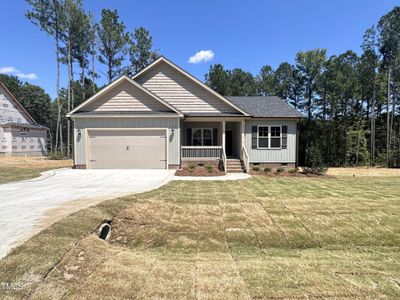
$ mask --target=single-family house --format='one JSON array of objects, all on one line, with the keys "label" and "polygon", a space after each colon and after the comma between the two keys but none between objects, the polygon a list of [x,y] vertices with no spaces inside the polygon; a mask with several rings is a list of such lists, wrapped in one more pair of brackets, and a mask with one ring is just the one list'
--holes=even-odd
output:
[{"label": "single-family house", "polygon": [[224,97],[169,60],[164,57],[160,57],[132,77],[121,76],[67,114],[74,122],[74,163],[77,168],[178,168],[190,162],[217,162],[224,171],[248,171],[251,165],[262,165],[295,167],[297,160],[297,124],[302,115],[280,98],[271,96],[255,97]]},{"label": "single-family house", "polygon": [[48,128],[37,123],[24,108],[2,82],[0,82],[0,156],[43,156],[47,155],[47,134]]}]

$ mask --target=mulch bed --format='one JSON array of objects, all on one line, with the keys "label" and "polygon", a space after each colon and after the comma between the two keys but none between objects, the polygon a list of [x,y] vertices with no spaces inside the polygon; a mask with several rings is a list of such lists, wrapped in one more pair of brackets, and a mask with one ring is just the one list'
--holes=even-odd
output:
[{"label": "mulch bed", "polygon": [[176,171],[175,175],[178,176],[199,176],[197,177],[204,176],[222,176],[226,174],[220,170],[216,168],[214,168],[210,171],[204,166],[205,167],[200,166],[196,166],[194,169],[190,169],[186,167],[185,167],[182,169]]}]

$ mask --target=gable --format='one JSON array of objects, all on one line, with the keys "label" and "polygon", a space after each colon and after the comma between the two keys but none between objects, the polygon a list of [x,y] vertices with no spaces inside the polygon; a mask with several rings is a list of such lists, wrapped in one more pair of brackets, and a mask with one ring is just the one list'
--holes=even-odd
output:
[{"label": "gable", "polygon": [[184,113],[240,113],[231,105],[221,99],[207,89],[196,82],[184,74],[161,59],[151,67],[135,76],[133,79],[158,96]]},{"label": "gable", "polygon": [[94,95],[82,103],[66,114],[67,118],[78,112],[110,113],[117,112],[124,112],[129,114],[137,112],[138,113],[152,113],[167,112],[183,116],[181,112],[163,100],[146,89],[135,81],[128,77],[123,75],[106,86]]},{"label": "gable", "polygon": [[146,112],[159,111],[171,111],[170,109],[140,89],[129,82],[125,80],[120,83],[91,103],[90,103],[80,110],[82,111],[87,112],[122,111]]},{"label": "gable", "polygon": [[26,112],[22,107],[13,97],[9,91],[0,83],[0,124],[8,123],[13,122],[11,123],[32,124],[36,124],[33,120]]}]

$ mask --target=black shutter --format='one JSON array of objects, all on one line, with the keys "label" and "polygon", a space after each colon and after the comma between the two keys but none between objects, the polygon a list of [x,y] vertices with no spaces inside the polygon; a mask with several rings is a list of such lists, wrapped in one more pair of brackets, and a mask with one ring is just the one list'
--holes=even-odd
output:
[{"label": "black shutter", "polygon": [[282,126],[282,149],[287,149],[287,126]]},{"label": "black shutter", "polygon": [[252,126],[252,149],[257,149],[257,126]]},{"label": "black shutter", "polygon": [[213,128],[213,139],[212,144],[213,146],[217,146],[218,144],[218,130],[217,128]]},{"label": "black shutter", "polygon": [[188,146],[192,146],[192,128],[187,128],[186,142]]}]

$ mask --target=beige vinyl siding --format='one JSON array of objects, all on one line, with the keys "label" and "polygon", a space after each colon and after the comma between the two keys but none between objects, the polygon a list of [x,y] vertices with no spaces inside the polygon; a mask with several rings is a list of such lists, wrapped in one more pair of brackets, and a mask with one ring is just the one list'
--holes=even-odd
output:
[{"label": "beige vinyl siding", "polygon": [[[164,118],[156,118],[152,117],[140,118],[134,118],[122,117],[118,118],[106,117],[98,117],[94,118],[78,118],[74,119],[74,123],[75,155],[75,165],[86,165],[86,129],[96,129],[94,128],[102,129],[117,128],[121,129],[126,128],[145,128],[160,129],[167,128],[167,140],[168,164],[179,164],[180,156],[180,138],[179,119],[178,117]],[[81,130],[81,136],[78,138],[78,130]]]},{"label": "beige vinyl siding", "polygon": [[169,108],[146,93],[136,86],[126,80],[122,80],[119,84],[109,91],[84,107],[79,111],[86,111],[84,112],[95,111],[99,112],[106,111],[136,111],[140,112],[163,111],[171,111]]},{"label": "beige vinyl siding", "polygon": [[194,113],[237,112],[235,109],[214,95],[209,91],[173,68],[164,62],[161,61],[156,65],[136,78],[135,80],[158,96],[184,113]]},{"label": "beige vinyl siding", "polygon": [[[296,159],[296,141],[297,121],[293,120],[282,120],[266,119],[254,119],[250,120],[247,120],[245,124],[245,141],[246,149],[248,152],[251,163],[295,163]],[[251,127],[259,125],[268,125],[275,126],[284,125],[288,126],[287,141],[287,149],[252,149],[251,140]]]}]

